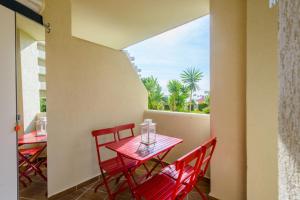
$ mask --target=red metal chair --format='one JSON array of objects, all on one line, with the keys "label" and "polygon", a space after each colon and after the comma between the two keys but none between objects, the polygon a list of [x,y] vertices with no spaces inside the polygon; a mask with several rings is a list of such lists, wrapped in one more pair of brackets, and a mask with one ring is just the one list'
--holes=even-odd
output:
[{"label": "red metal chair", "polygon": [[[197,192],[201,195],[202,199],[206,200],[207,198],[205,194],[198,188],[196,184],[199,179],[204,177],[206,173],[211,159],[216,145],[216,137],[213,137],[204,143],[202,146],[205,147],[205,151],[206,151],[205,155],[198,172],[197,171],[195,182],[193,187],[195,188]],[[162,172],[167,175],[171,177],[175,180],[176,180],[178,176],[178,172],[175,170],[175,166],[173,165],[169,165],[169,166],[163,169]],[[188,165],[184,168],[185,173],[189,173],[189,172],[192,168],[192,166]]]},{"label": "red metal chair", "polygon": [[[130,123],[128,124],[120,125],[115,127],[116,129],[117,134],[118,138],[118,140],[121,140],[129,138],[134,137],[134,133],[133,129],[135,128],[135,124],[134,123]],[[121,132],[123,132],[124,131],[130,131],[130,135],[125,137],[121,137]]]},{"label": "red metal chair", "polygon": [[26,187],[26,183],[21,179],[22,177],[26,178],[29,182],[32,182],[31,178],[29,176],[31,172],[35,172],[34,173],[39,175],[43,180],[47,181],[47,177],[45,176],[40,168],[41,165],[46,162],[46,159],[41,158],[40,160],[39,158],[40,154],[45,150],[46,146],[47,145],[41,145],[43,146],[32,147],[34,148],[20,149],[18,150],[19,158],[19,177],[20,181],[24,187]]},{"label": "red metal chair", "polygon": [[[174,178],[163,172],[149,179],[145,182],[136,188],[134,192],[138,200],[142,199],[149,200],[165,200],[184,199],[188,193],[193,187],[195,183],[196,176],[199,172],[203,160],[205,155],[205,147],[200,146],[179,159],[173,164],[174,168]],[[194,165],[190,164],[194,162]]]},{"label": "red metal chair", "polygon": [[[133,129],[135,128],[135,124],[134,123],[130,123],[128,124],[120,125],[115,127],[117,133],[118,139],[118,140],[122,140],[127,139],[133,137],[134,137],[134,133]],[[130,131],[130,135],[128,136],[122,137],[121,134],[125,131]],[[145,169],[148,175],[149,171],[149,170],[145,164],[144,163],[142,164]]]},{"label": "red metal chair", "polygon": [[[106,160],[102,160],[101,157],[100,148],[105,148],[106,145],[116,142],[116,128],[106,128],[108,129],[104,129],[96,130],[92,131],[92,136],[95,138],[97,154],[98,162],[103,181],[96,186],[95,191],[96,192],[100,186],[104,185],[107,191],[110,200],[114,199],[115,195],[119,192],[119,190],[113,193],[109,187],[108,183],[117,177],[119,178],[123,173],[124,169],[122,162],[118,156]],[[137,163],[136,161],[128,159],[124,159],[126,168],[129,169],[136,167]],[[112,139],[108,142],[101,143],[101,137],[103,137],[104,136],[109,137],[109,135]]]}]

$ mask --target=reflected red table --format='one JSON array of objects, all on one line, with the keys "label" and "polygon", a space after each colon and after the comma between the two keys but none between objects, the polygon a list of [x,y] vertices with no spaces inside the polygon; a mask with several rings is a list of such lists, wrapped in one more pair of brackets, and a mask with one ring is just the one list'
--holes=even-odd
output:
[{"label": "reflected red table", "polygon": [[158,161],[153,167],[152,169],[147,172],[146,179],[151,175],[155,168],[159,165],[165,166],[163,160],[170,151],[177,145],[183,142],[183,140],[178,138],[162,135],[157,134],[156,139],[156,143],[151,145],[147,145],[141,144],[141,137],[137,136],[133,137],[110,144],[106,146],[109,149],[116,152],[120,158],[122,162],[124,167],[124,172],[132,192],[134,192],[134,187],[135,189],[137,182],[133,179],[132,181],[132,172],[125,170],[126,169],[123,158],[125,157],[131,159],[138,161],[138,166],[146,162],[151,159],[157,157]]},{"label": "reflected red table", "polygon": [[[47,177],[43,174],[41,169],[40,168],[41,165],[47,162],[47,158],[42,159],[38,159],[42,152],[46,149],[47,145],[47,134],[42,135],[38,135],[38,131],[35,131],[30,133],[24,134],[18,137],[18,146],[27,145],[31,144],[32,145],[37,144],[41,144],[40,145],[28,148],[20,148],[18,149],[18,153],[20,158],[19,161],[19,174],[20,178],[24,177],[31,182],[32,182],[31,178],[29,176],[30,172],[34,172],[40,176],[43,180],[47,181]],[[23,185],[26,186],[25,182],[21,180],[20,180]],[[25,168],[25,169],[21,171],[21,168]]]},{"label": "reflected red table", "polygon": [[44,135],[38,135],[38,133],[39,132],[35,131],[30,133],[24,134],[18,137],[18,144],[19,146],[27,144],[32,144],[47,143],[47,133]]}]

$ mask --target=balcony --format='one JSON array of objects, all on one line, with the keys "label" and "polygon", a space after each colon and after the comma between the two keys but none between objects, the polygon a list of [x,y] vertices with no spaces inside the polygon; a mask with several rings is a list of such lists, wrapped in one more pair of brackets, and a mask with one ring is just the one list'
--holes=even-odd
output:
[{"label": "balcony", "polygon": [[46,67],[42,66],[39,66],[39,74],[42,75],[46,75]]},{"label": "balcony", "polygon": [[40,82],[40,86],[39,89],[43,91],[46,90],[46,82]]}]

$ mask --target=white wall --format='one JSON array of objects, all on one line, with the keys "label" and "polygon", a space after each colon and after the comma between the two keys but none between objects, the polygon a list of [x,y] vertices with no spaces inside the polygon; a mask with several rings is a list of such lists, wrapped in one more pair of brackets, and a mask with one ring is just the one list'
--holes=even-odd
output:
[{"label": "white wall", "polygon": [[277,54],[278,50],[278,11],[277,7],[270,9],[267,1],[255,0],[251,0],[247,2],[247,167],[247,199],[251,200],[278,199],[278,166],[277,162],[278,158],[277,144],[278,124],[278,91],[279,87],[278,74],[278,58]]},{"label": "white wall", "polygon": [[242,200],[246,199],[246,128],[245,124],[246,118],[246,60],[246,1],[234,0],[228,0],[224,1],[216,0],[210,0],[211,32],[211,126],[212,134],[216,135],[218,139],[214,157],[213,156],[211,167],[211,195],[219,199],[228,200]]},{"label": "white wall", "polygon": [[1,29],[0,46],[0,120],[0,158],[1,162],[0,167],[0,200],[17,200],[18,191],[17,190],[18,179],[17,174],[17,148],[16,133],[14,130],[16,123],[16,106],[15,63],[15,13],[0,5],[0,25]]},{"label": "white wall", "polygon": [[24,132],[27,133],[35,130],[35,126],[36,116],[40,111],[40,90],[39,92],[40,87],[39,76],[38,57],[38,53],[37,44],[36,40],[26,33],[21,30],[18,30],[18,36],[17,40],[20,53],[18,53],[20,61],[18,64],[18,69],[21,74],[18,74],[20,83],[19,88],[20,95],[18,101],[20,101],[19,105],[22,104],[22,110],[19,110],[20,114],[22,115]]},{"label": "white wall", "polygon": [[[46,44],[47,90],[48,142],[48,195],[51,196],[87,180],[99,174],[99,170],[96,155],[96,150],[94,140],[91,135],[91,130],[110,127],[124,123],[133,122],[138,124],[142,122],[144,112],[147,108],[147,93],[143,85],[127,57],[123,52],[111,49],[78,39],[71,37],[71,9],[69,0],[52,0],[47,2],[44,16],[45,21],[50,23],[53,28],[50,34],[46,34]],[[105,157],[112,155],[107,153]]]},{"label": "white wall", "polygon": [[144,119],[149,118],[153,120],[153,122],[157,123],[157,132],[160,134],[167,135],[183,139],[183,143],[176,146],[170,153],[166,158],[166,162],[173,163],[177,159],[200,145],[205,141],[210,138],[210,116],[205,114],[184,113],[178,112],[157,111],[153,111],[149,110],[144,112]]}]

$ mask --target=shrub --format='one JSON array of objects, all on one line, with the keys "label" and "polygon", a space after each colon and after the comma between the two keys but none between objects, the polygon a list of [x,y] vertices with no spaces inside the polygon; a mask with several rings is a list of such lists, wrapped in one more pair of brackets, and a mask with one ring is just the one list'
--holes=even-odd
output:
[{"label": "shrub", "polygon": [[203,109],[203,111],[205,114],[209,114],[210,112],[210,107],[207,107]]}]

